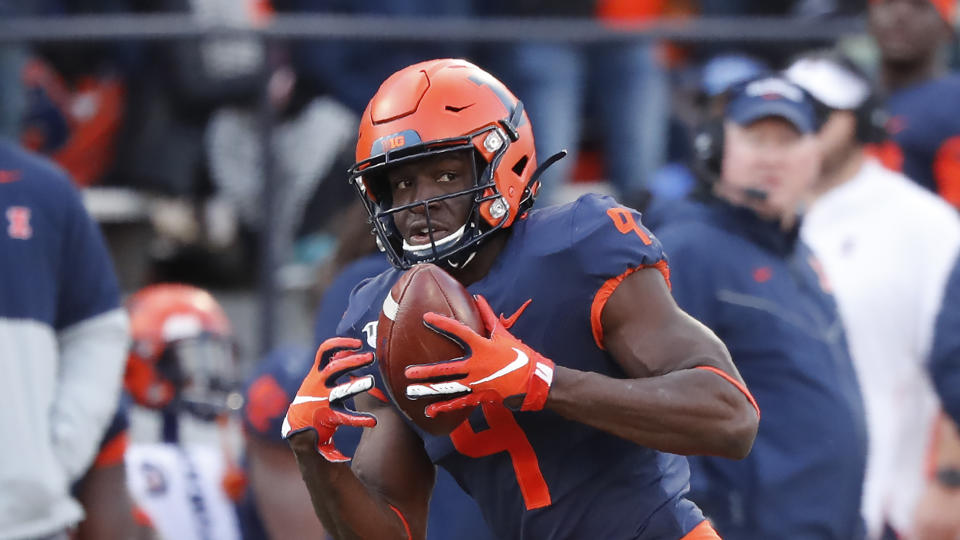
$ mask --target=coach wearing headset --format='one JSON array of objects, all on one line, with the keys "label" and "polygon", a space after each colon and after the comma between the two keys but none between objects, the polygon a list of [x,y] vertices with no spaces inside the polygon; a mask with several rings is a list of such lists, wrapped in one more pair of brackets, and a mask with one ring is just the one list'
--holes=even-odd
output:
[{"label": "coach wearing headset", "polygon": [[743,82],[729,91],[723,118],[706,127],[694,140],[701,180],[700,196],[676,206],[656,232],[670,256],[674,297],[682,308],[709,327],[723,340],[763,412],[753,452],[741,462],[701,456],[690,459],[692,499],[701,507],[723,539],[859,539],[864,533],[860,505],[867,437],[862,401],[838,312],[816,260],[798,239],[803,197],[820,172],[821,158],[815,135],[817,124],[814,106],[807,93],[780,76],[766,76]]}]

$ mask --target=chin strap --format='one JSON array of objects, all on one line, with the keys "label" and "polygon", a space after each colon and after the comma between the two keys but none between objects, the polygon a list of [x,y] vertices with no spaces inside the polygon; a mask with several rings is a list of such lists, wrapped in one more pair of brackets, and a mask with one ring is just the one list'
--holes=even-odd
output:
[{"label": "chin strap", "polygon": [[530,197],[533,198],[532,188],[539,180],[543,173],[551,166],[567,155],[567,150],[561,150],[551,156],[541,163],[531,176],[530,179],[525,187],[525,191],[531,194]]}]

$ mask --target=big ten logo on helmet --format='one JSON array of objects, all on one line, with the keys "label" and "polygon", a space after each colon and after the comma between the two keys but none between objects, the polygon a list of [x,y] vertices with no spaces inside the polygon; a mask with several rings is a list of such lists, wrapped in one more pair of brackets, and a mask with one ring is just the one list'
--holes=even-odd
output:
[{"label": "big ten logo on helmet", "polygon": [[405,144],[405,139],[404,135],[397,135],[388,139],[388,145],[389,149],[394,149],[403,147]]},{"label": "big ten logo on helmet", "polygon": [[367,344],[372,348],[376,349],[377,329],[377,321],[371,321],[366,323],[362,330],[363,334],[364,333]]},{"label": "big ten logo on helmet", "polygon": [[7,233],[12,239],[26,240],[31,238],[33,231],[30,223],[31,215],[31,211],[29,207],[19,206],[12,206],[6,209],[6,217],[8,221]]},{"label": "big ten logo on helmet", "polygon": [[419,135],[416,131],[408,129],[381,137],[375,140],[372,144],[371,155],[374,155],[421,143],[422,141]]}]

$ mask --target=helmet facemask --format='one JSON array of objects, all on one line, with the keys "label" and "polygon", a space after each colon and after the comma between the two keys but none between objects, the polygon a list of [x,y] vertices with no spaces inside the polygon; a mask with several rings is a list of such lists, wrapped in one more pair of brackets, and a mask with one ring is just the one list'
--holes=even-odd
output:
[{"label": "helmet facemask", "polygon": [[[506,225],[510,215],[506,200],[500,197],[493,174],[511,143],[499,126],[488,126],[465,136],[420,144],[389,151],[357,164],[350,171],[350,180],[357,190],[368,212],[379,246],[396,268],[405,269],[419,263],[434,263],[453,270],[462,268],[471,262],[482,242]],[[392,199],[386,177],[388,168],[426,157],[470,149],[472,167],[473,187],[392,208]],[[473,197],[466,220],[459,229],[443,238],[434,238],[430,212],[430,204],[457,197]],[[394,215],[422,205],[431,241],[424,245],[410,246],[394,224]],[[487,150],[495,143],[499,145],[489,162],[479,154],[475,144],[483,144],[487,139],[494,143],[488,143]],[[496,221],[491,223],[480,214],[483,203],[489,204],[488,212]],[[530,195],[520,205],[529,208],[533,201]]]},{"label": "helmet facemask", "polygon": [[188,413],[203,421],[211,421],[221,415],[238,409],[243,400],[238,390],[241,385],[238,375],[236,344],[226,336],[205,332],[200,335],[168,342],[157,364],[158,374],[165,380],[170,381],[177,390],[170,405],[172,409]]}]

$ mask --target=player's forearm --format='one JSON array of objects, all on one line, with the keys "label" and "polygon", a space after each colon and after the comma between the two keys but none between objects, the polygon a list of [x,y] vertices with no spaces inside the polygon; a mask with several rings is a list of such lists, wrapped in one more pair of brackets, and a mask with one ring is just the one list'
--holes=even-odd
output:
[{"label": "player's forearm", "polygon": [[351,470],[349,463],[332,463],[323,458],[316,450],[316,434],[310,430],[290,436],[289,441],[297,460],[301,474],[309,492],[315,512],[329,533],[338,540],[346,540],[370,538],[397,539],[407,538],[404,525],[396,512],[377,494],[369,489]]},{"label": "player's forearm", "polygon": [[718,375],[704,370],[685,369],[654,377],[633,379],[616,379],[595,373],[578,371],[557,366],[546,407],[565,417],[597,428],[644,446],[662,451],[686,455],[701,454],[740,459],[748,454],[756,434],[758,423],[756,411],[742,393]]}]

